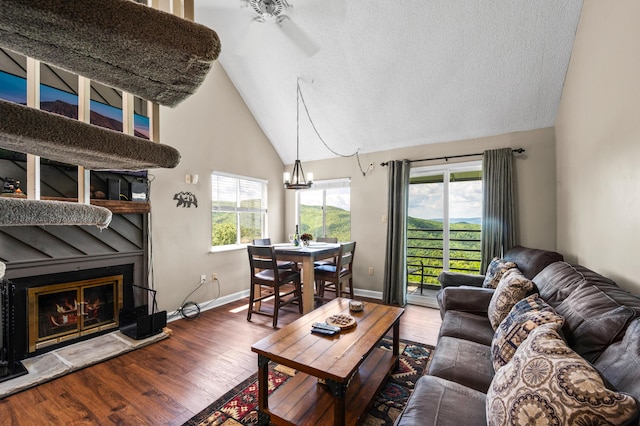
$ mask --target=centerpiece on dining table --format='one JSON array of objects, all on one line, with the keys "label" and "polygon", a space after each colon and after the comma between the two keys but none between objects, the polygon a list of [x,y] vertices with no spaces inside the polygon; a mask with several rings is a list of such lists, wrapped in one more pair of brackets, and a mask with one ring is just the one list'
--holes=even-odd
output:
[{"label": "centerpiece on dining table", "polygon": [[312,234],[308,233],[303,233],[300,237],[301,243],[304,247],[308,247],[313,238]]}]

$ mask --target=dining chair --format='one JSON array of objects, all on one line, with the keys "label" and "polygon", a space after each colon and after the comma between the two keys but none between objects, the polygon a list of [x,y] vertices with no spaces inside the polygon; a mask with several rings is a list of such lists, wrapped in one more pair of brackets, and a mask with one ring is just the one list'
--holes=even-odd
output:
[{"label": "dining chair", "polygon": [[[273,246],[262,246],[248,245],[248,252],[251,274],[249,305],[247,321],[251,321],[252,314],[259,314],[273,317],[273,327],[277,328],[278,313],[280,308],[292,302],[297,302],[300,314],[303,314],[301,280],[299,271],[278,269],[275,252]],[[273,309],[272,313],[262,310],[262,301],[273,298]]]},{"label": "dining chair", "polygon": [[[295,262],[289,261],[277,261],[278,267],[280,269],[299,269],[297,264]],[[253,245],[258,246],[271,246],[272,244],[270,238],[263,238],[261,239],[253,239]]]},{"label": "dining chair", "polygon": [[[334,291],[337,297],[342,297],[342,295],[348,295],[352,300],[354,297],[353,280],[353,265],[356,242],[342,244],[338,256],[336,256],[336,265],[324,265],[316,266],[314,270],[315,274],[315,280],[317,291],[317,296],[323,300],[325,290]],[[343,285],[346,281],[348,284],[348,288],[344,288]]]},{"label": "dining chair", "polygon": [[[316,242],[325,243],[334,243],[332,244],[338,243],[338,238],[336,237],[318,237],[317,239],[316,237]],[[335,265],[335,258],[330,258],[332,259],[327,259],[315,261],[314,264],[316,266],[327,265],[327,264],[331,265]]]}]

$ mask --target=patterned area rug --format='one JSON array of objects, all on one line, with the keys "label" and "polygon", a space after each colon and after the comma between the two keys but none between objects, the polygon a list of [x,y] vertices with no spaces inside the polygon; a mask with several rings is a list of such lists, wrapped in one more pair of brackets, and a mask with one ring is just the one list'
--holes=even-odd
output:
[{"label": "patterned area rug", "polygon": [[[416,380],[424,373],[433,354],[433,347],[409,341],[401,340],[400,347],[400,360],[399,365],[386,380],[381,390],[375,397],[363,425],[370,426],[383,426],[392,425],[397,417],[404,407],[409,396],[413,390]],[[226,426],[249,425],[257,424],[258,396],[257,372],[235,387],[184,424],[184,426]],[[271,362],[269,369],[269,395],[296,374],[295,370]],[[392,350],[392,340],[385,339],[378,345],[387,350]]]}]

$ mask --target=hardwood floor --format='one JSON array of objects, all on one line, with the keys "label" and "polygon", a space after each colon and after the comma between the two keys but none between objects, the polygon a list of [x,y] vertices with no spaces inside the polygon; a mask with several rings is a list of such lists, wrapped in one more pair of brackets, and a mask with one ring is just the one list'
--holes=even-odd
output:
[{"label": "hardwood floor", "polygon": [[[157,343],[87,368],[0,400],[0,425],[180,425],[257,370],[257,355],[249,350],[252,344],[273,332],[270,317],[254,315],[251,322],[246,321],[247,298],[233,303],[204,312],[197,318],[192,320],[180,319],[167,325],[173,332],[172,336]],[[401,322],[401,338],[435,346],[441,319],[437,310],[416,306],[407,306]],[[290,305],[281,310],[279,321],[281,327],[298,318],[297,307]]]}]

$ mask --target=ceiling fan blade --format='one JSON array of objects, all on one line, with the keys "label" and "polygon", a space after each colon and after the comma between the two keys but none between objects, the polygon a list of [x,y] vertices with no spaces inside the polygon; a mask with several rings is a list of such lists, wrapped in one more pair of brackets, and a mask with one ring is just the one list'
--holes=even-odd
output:
[{"label": "ceiling fan blade", "polygon": [[256,47],[260,45],[260,32],[264,24],[252,19],[241,33],[242,34],[236,44],[234,51],[235,54],[241,57],[247,56],[251,54],[255,51]]},{"label": "ceiling fan blade", "polygon": [[320,50],[320,46],[316,43],[291,19],[287,16],[280,16],[277,22],[279,26],[288,38],[292,40],[297,47],[306,55],[310,57],[316,54]]}]

